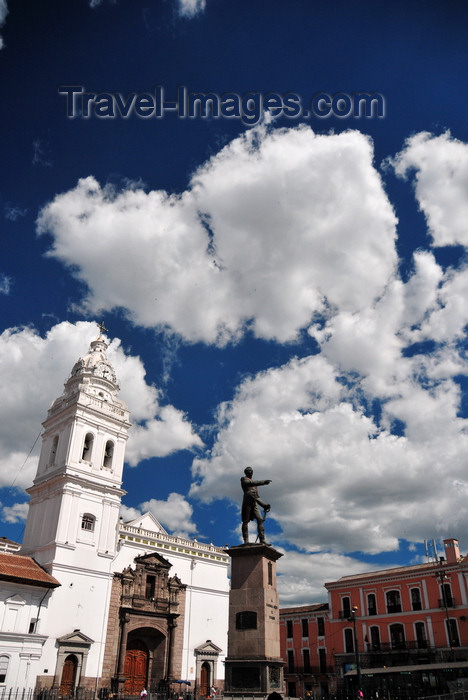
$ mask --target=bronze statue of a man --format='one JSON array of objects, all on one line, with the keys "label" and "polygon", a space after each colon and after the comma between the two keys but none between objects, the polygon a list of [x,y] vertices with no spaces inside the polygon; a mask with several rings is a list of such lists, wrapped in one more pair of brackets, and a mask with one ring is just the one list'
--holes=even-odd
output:
[{"label": "bronze statue of a man", "polygon": [[244,495],[242,505],[242,533],[244,544],[249,544],[248,528],[249,522],[253,520],[257,521],[258,536],[260,543],[269,545],[265,540],[264,526],[263,524],[265,517],[262,517],[259,506],[264,509],[264,516],[270,509],[270,505],[261,500],[258,491],[258,486],[271,484],[271,480],[252,480],[253,472],[252,467],[247,467],[244,471],[245,476],[241,477],[241,484]]}]

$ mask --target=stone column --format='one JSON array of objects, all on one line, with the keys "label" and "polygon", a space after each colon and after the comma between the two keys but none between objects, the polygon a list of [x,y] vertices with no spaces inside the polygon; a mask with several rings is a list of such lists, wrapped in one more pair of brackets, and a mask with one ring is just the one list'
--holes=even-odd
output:
[{"label": "stone column", "polygon": [[276,585],[276,561],[283,555],[270,546],[263,544],[247,544],[226,550],[232,561],[231,589],[229,599],[228,653],[225,663],[225,693],[235,695],[263,696],[273,691],[283,692],[283,661],[280,655],[279,603]]}]

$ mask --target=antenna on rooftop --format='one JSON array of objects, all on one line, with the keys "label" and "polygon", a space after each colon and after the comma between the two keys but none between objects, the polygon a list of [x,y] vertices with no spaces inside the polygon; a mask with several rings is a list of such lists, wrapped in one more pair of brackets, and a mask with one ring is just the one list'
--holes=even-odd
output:
[{"label": "antenna on rooftop", "polygon": [[432,561],[438,563],[438,556],[435,538],[430,541],[424,540],[424,544],[425,554],[427,561]]}]

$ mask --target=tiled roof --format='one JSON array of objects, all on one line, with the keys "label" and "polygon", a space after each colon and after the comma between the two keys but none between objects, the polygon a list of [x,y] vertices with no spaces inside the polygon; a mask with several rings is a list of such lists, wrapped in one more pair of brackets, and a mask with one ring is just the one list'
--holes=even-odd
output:
[{"label": "tiled roof", "polygon": [[31,585],[42,586],[51,588],[61,585],[54,577],[50,575],[31,557],[10,553],[0,552],[0,580],[9,581],[13,581]]}]

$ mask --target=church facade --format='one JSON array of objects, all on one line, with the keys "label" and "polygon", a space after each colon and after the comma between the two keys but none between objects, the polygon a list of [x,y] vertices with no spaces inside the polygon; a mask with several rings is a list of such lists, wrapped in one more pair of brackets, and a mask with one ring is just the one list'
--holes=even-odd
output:
[{"label": "church facade", "polygon": [[[92,342],[88,353],[75,363],[62,395],[53,403],[43,424],[42,447],[34,483],[28,490],[31,501],[20,556],[33,558],[51,579],[61,585],[48,588],[30,636],[37,635],[36,675],[28,680],[30,687],[56,688],[63,694],[72,694],[77,688],[104,689],[136,694],[144,688],[157,689],[176,681],[188,681],[195,692],[204,694],[212,684],[222,689],[224,675],[223,662],[227,647],[228,601],[229,591],[228,571],[229,559],[222,548],[170,535],[150,512],[126,524],[120,517],[123,470],[130,418],[127,406],[120,398],[116,375],[106,356],[107,343],[100,337]],[[5,677],[3,685],[11,685]]]}]

